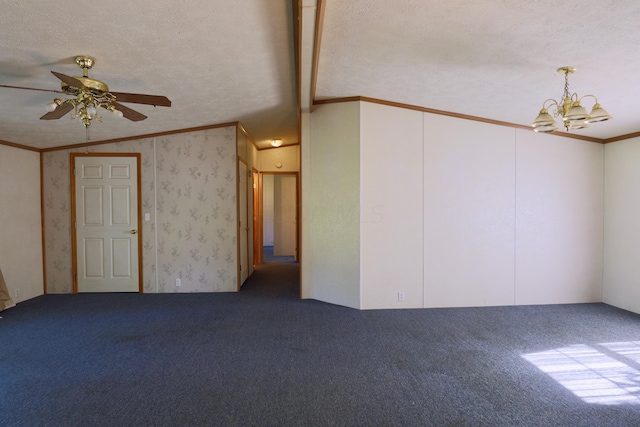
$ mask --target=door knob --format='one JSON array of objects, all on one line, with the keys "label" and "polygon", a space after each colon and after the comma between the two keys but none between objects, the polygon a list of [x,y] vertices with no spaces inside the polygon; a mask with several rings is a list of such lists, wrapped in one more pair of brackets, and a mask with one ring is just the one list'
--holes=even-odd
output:
[{"label": "door knob", "polygon": [[130,231],[130,234],[136,234],[137,232],[137,230],[133,229]]}]

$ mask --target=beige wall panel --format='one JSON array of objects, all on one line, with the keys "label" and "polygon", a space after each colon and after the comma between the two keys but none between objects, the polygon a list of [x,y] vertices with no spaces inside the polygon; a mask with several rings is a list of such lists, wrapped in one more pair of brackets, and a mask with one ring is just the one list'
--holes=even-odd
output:
[{"label": "beige wall panel", "polygon": [[360,108],[360,252],[361,298],[363,309],[398,308],[418,308],[423,306],[423,121],[421,112],[370,103],[362,102]]},{"label": "beige wall panel", "polygon": [[40,187],[40,153],[7,146],[0,145],[0,267],[13,302],[17,303],[43,294],[43,274]]},{"label": "beige wall panel", "polygon": [[602,297],[603,229],[603,145],[584,141],[517,130],[517,160],[516,164],[517,180],[516,304],[545,304],[599,302]]},{"label": "beige wall panel", "polygon": [[640,314],[640,153],[640,137],[604,145],[605,165],[605,206],[604,223],[605,225],[603,302]]},{"label": "beige wall panel", "polygon": [[424,307],[483,306],[514,304],[514,267],[515,175],[514,165],[515,152],[514,129],[424,113],[425,140],[424,162]]},{"label": "beige wall panel", "polygon": [[[285,172],[300,171],[300,148],[299,144],[294,146],[283,146],[283,147],[267,149],[258,151],[259,170],[263,172],[269,171],[276,172]],[[279,163],[281,167],[277,167]]]},{"label": "beige wall panel", "polygon": [[308,245],[307,256],[302,259],[305,276],[305,296],[327,302],[355,308],[360,308],[360,253],[359,218],[360,214],[359,201],[359,154],[359,102],[351,102],[320,106],[311,116],[310,129],[310,163],[304,174],[309,174],[309,182],[304,190],[308,208],[304,212],[303,222],[309,221],[309,234],[304,244]]}]

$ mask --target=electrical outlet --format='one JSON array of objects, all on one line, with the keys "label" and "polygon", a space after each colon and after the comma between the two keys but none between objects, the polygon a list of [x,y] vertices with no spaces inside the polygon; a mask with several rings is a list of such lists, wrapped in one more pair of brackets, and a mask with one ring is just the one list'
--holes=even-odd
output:
[{"label": "electrical outlet", "polygon": [[180,278],[176,278],[175,285],[176,283],[176,287],[180,287],[181,285],[181,280]]},{"label": "electrical outlet", "polygon": [[14,290],[15,298],[20,298],[20,289],[16,289]]},{"label": "electrical outlet", "polygon": [[404,292],[398,292],[398,302],[404,302],[405,300],[405,296]]}]

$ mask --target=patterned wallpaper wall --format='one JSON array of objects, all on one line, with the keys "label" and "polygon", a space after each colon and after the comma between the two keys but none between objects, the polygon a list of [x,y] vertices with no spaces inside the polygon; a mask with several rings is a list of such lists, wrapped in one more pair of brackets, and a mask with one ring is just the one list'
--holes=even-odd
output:
[{"label": "patterned wallpaper wall", "polygon": [[[236,126],[88,147],[82,149],[64,150],[43,153],[43,180],[45,225],[46,283],[48,293],[72,293],[72,285],[70,175],[70,152],[141,153],[142,173],[142,213],[150,213],[150,220],[142,223],[144,292],[148,293],[236,291],[237,286],[236,197]],[[175,278],[181,278],[181,287],[175,287]]]}]

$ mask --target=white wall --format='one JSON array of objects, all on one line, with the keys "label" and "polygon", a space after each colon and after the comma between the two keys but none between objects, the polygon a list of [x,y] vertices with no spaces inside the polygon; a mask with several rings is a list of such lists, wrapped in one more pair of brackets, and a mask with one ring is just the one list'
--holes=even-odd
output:
[{"label": "white wall", "polygon": [[550,135],[541,135],[529,131],[517,130],[517,185],[516,304],[545,304],[598,302],[602,300],[603,218],[604,207],[603,190],[603,145],[579,140]]},{"label": "white wall", "polygon": [[640,313],[640,155],[640,137],[632,139],[606,144],[604,148],[605,156],[605,228],[604,259],[604,283],[603,302],[628,310]]},{"label": "white wall", "polygon": [[[303,236],[303,247],[310,245],[303,268],[303,295],[342,305],[357,306],[352,301],[360,291],[360,308],[439,307],[601,302],[603,261],[603,145],[564,137],[536,134],[529,131],[369,103],[326,104],[311,114],[310,183],[303,181],[312,215],[309,237]],[[398,303],[398,292],[404,292],[405,303]],[[359,210],[360,224],[350,215]],[[304,288],[312,283],[312,290],[306,295]],[[349,245],[359,241],[359,251]],[[359,271],[354,266],[354,259],[359,260]],[[349,175],[359,169],[359,177]]]},{"label": "white wall", "polygon": [[310,268],[305,267],[312,264],[310,238],[311,234],[310,215],[312,203],[310,195],[311,185],[310,173],[311,165],[311,115],[307,110],[303,109],[300,114],[300,165],[301,169],[300,182],[300,245],[299,250],[300,272],[300,297],[304,299],[312,298],[312,287],[313,280]]},{"label": "white wall", "polygon": [[[300,171],[300,145],[294,145],[292,146],[284,146],[277,148],[266,149],[258,151],[258,169],[262,172],[270,171],[275,172],[281,172]],[[281,165],[278,169],[277,164]]]},{"label": "white wall", "polygon": [[424,270],[424,307],[505,305],[514,303],[515,185],[515,146],[514,129],[431,114],[424,114],[425,135],[424,140]]},{"label": "white wall", "polygon": [[40,154],[36,152],[0,145],[0,267],[12,299],[16,303],[44,294],[41,220],[40,181]]},{"label": "white wall", "polygon": [[262,201],[263,223],[263,246],[274,246],[274,175],[266,174],[262,176]]},{"label": "white wall", "polygon": [[[365,309],[394,307],[403,308],[422,307],[423,290],[422,281],[423,277],[422,258],[423,209],[422,202],[423,185],[422,146],[423,131],[422,112],[369,103],[360,103],[360,262],[361,308]],[[404,301],[399,301],[399,293],[404,294]]]},{"label": "white wall", "polygon": [[309,200],[303,221],[309,221],[309,233],[304,235],[308,240],[302,245],[308,245],[307,255],[303,260],[305,273],[303,285],[303,296],[313,298],[340,305],[357,308],[360,306],[360,256],[359,252],[360,244],[359,219],[360,214],[359,189],[360,182],[359,159],[360,154],[359,111],[359,102],[351,102],[321,106],[311,115],[310,126],[310,163],[304,174],[310,174],[308,187],[303,191]]}]

